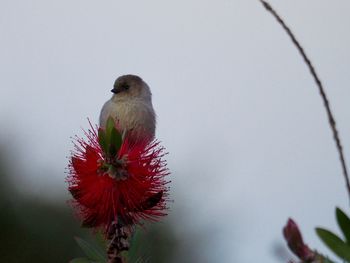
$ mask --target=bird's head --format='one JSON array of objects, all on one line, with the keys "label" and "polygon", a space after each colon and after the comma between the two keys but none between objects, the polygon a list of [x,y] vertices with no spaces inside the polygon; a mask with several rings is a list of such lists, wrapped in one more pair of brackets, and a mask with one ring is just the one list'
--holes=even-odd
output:
[{"label": "bird's head", "polygon": [[135,75],[123,75],[116,79],[113,88],[110,92],[114,93],[113,98],[118,99],[116,100],[137,99],[141,99],[150,100],[151,98],[151,93],[150,89],[146,83],[139,77]]}]

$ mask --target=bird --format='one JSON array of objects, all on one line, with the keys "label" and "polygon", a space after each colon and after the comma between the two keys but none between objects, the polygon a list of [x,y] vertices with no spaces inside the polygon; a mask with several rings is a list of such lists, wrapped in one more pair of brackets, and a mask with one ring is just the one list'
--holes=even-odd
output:
[{"label": "bird", "polygon": [[105,102],[101,110],[99,121],[100,128],[105,128],[109,117],[112,117],[116,123],[116,127],[123,136],[128,139],[129,142],[134,143],[139,143],[137,142],[146,143],[151,141],[155,138],[156,120],[156,116],[152,102],[152,94],[150,89],[146,82],[143,81],[143,79],[135,75],[129,74],[118,77],[115,81],[111,91],[113,94],[109,100]]}]

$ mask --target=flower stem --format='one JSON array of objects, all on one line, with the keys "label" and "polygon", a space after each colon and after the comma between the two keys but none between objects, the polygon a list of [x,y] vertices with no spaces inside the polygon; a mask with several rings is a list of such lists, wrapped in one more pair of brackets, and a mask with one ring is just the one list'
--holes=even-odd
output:
[{"label": "flower stem", "polygon": [[109,243],[107,250],[108,263],[126,263],[125,259],[124,258],[121,254],[122,252],[127,251],[129,250],[130,246],[129,242],[129,238],[131,235],[133,231],[132,227],[121,223],[119,222],[114,222],[110,227],[108,235]]}]

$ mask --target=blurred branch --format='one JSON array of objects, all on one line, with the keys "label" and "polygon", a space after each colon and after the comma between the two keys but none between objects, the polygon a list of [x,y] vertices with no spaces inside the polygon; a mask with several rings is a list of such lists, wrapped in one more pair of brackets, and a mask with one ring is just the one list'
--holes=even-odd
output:
[{"label": "blurred branch", "polygon": [[282,19],[269,3],[263,0],[259,0],[263,5],[266,9],[269,12],[275,17],[279,24],[280,24],[291,39],[293,43],[296,47],[304,60],[309,69],[311,74],[315,81],[318,88],[324,104],[328,118],[329,124],[331,129],[333,133],[333,137],[335,141],[341,164],[343,173],[345,180],[348,193],[350,200],[350,182],[346,165],[342,146],[341,142],[334,117],[330,108],[330,104],[325,92],[324,88],[317,74],[315,69],[310,60],[307,56],[303,48],[294,35],[289,27],[285,23]]}]

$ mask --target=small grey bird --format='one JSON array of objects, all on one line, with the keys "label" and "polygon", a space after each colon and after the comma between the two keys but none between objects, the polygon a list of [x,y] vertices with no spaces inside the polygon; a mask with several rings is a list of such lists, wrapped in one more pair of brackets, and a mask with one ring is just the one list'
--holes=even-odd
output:
[{"label": "small grey bird", "polygon": [[105,128],[107,120],[110,116],[114,118],[121,133],[125,133],[131,142],[146,141],[150,141],[155,137],[156,117],[152,102],[152,95],[149,86],[139,77],[135,75],[124,75],[117,78],[111,91],[114,93],[111,99],[104,104],[101,111],[99,120],[100,124],[100,127]]}]

